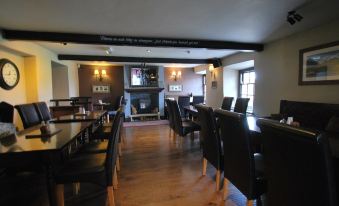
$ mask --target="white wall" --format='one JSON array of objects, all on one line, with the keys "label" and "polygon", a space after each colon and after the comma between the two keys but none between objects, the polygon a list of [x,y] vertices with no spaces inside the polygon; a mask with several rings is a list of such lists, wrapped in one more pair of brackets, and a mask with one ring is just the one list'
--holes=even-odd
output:
[{"label": "white wall", "polygon": [[[239,71],[237,70],[232,69],[228,69],[225,67],[224,66],[223,73],[223,96],[234,97],[235,100],[236,99],[238,95],[238,85]],[[234,102],[235,104],[235,101]]]},{"label": "white wall", "polygon": [[259,52],[255,56],[256,85],[255,90],[256,94],[254,104],[254,112],[259,115],[267,115],[273,113],[277,113],[279,110],[279,104],[281,99],[330,103],[339,103],[339,85],[324,85],[298,86],[299,57],[299,50],[339,40],[339,20],[327,24],[307,31],[302,32],[274,42],[267,44],[263,52]]},{"label": "white wall", "polygon": [[[40,101],[44,101],[49,104],[51,99],[53,98],[52,91],[52,69],[51,62],[53,61],[67,66],[69,78],[70,96],[78,96],[79,92],[77,69],[77,65],[71,61],[59,61],[56,54],[46,49],[35,43],[24,41],[7,41],[0,36],[0,58],[6,58],[14,62],[18,66],[20,73],[20,80],[18,85],[13,90],[5,90],[0,87],[0,101],[5,101],[13,105]],[[22,128],[21,119],[15,111],[14,122],[21,130]]]}]

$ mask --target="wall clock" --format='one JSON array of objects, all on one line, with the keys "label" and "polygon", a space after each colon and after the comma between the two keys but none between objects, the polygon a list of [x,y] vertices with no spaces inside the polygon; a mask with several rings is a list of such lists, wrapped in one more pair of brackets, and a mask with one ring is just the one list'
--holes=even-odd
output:
[{"label": "wall clock", "polygon": [[16,65],[11,61],[7,59],[0,59],[0,87],[7,90],[13,89],[18,83],[20,78],[20,74],[18,69]]}]

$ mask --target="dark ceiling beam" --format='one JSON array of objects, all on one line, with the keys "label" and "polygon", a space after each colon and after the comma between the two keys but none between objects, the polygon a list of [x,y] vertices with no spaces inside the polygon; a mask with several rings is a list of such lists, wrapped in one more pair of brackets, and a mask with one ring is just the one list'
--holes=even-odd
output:
[{"label": "dark ceiling beam", "polygon": [[62,54],[58,55],[58,60],[64,60],[85,61],[97,61],[118,62],[128,62],[149,63],[171,63],[192,64],[212,64],[216,67],[217,67],[221,66],[221,62],[220,59],[189,59],[167,58],[150,58],[128,57],[108,56],[104,56],[82,55],[73,55]]},{"label": "dark ceiling beam", "polygon": [[136,37],[118,36],[102,35],[69,33],[51,32],[24,31],[20,30],[13,30],[3,29],[2,32],[4,38],[11,40],[23,40],[46,41],[50,42],[71,43],[105,45],[132,46],[159,47],[191,48],[221,49],[238,50],[261,51],[264,49],[263,44],[226,41],[204,40],[183,39],[165,38]]}]

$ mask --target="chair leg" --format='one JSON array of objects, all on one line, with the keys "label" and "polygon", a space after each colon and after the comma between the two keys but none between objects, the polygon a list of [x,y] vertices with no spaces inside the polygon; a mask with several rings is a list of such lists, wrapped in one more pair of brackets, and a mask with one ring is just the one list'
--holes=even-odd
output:
[{"label": "chair leg", "polygon": [[119,142],[118,145],[118,150],[120,158],[122,155],[122,145],[121,144],[123,143]]},{"label": "chair leg", "polygon": [[55,192],[56,202],[56,206],[64,206],[64,185],[62,184],[57,184],[55,187]]},{"label": "chair leg", "polygon": [[207,165],[207,159],[205,158],[203,158],[203,164],[202,175],[205,176],[206,175]]},{"label": "chair leg", "polygon": [[223,186],[223,199],[226,200],[227,199],[228,191],[228,187],[229,181],[225,178],[224,177]]},{"label": "chair leg", "polygon": [[116,166],[113,171],[113,189],[116,189],[114,190],[118,189],[118,182],[117,173]]},{"label": "chair leg", "polygon": [[80,190],[80,183],[78,182],[74,183],[73,184],[73,193],[74,195],[78,195]]},{"label": "chair leg", "polygon": [[253,200],[247,200],[246,205],[247,206],[253,206]]},{"label": "chair leg", "polygon": [[220,187],[220,170],[217,170],[216,173],[216,191],[219,191]]},{"label": "chair leg", "polygon": [[112,186],[108,186],[107,189],[107,198],[108,206],[115,206],[114,197],[113,188]]},{"label": "chair leg", "polygon": [[120,159],[121,158],[117,157],[116,162],[116,169],[119,173],[120,171]]}]

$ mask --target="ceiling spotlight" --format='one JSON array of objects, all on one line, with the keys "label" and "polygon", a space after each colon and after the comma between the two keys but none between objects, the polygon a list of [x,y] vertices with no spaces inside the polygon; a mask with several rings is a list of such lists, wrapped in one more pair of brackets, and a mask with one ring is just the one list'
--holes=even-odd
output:
[{"label": "ceiling spotlight", "polygon": [[111,47],[110,47],[104,52],[107,52],[105,53],[109,55],[113,53],[114,49]]},{"label": "ceiling spotlight", "polygon": [[298,21],[300,21],[304,18],[302,16],[298,14],[294,14],[294,19]]},{"label": "ceiling spotlight", "polygon": [[287,17],[287,21],[292,25],[295,24],[295,20],[291,17]]},{"label": "ceiling spotlight", "polygon": [[149,49],[147,49],[146,52],[149,53],[152,51]]},{"label": "ceiling spotlight", "polygon": [[189,50],[187,50],[186,53],[189,54],[192,52]]},{"label": "ceiling spotlight", "polygon": [[288,13],[287,18],[287,22],[288,22],[292,25],[296,23],[296,21],[300,22],[303,18],[300,14],[296,13],[296,11],[291,11],[289,12]]},{"label": "ceiling spotlight", "polygon": [[61,44],[65,46],[67,45],[67,42],[62,42]]}]

